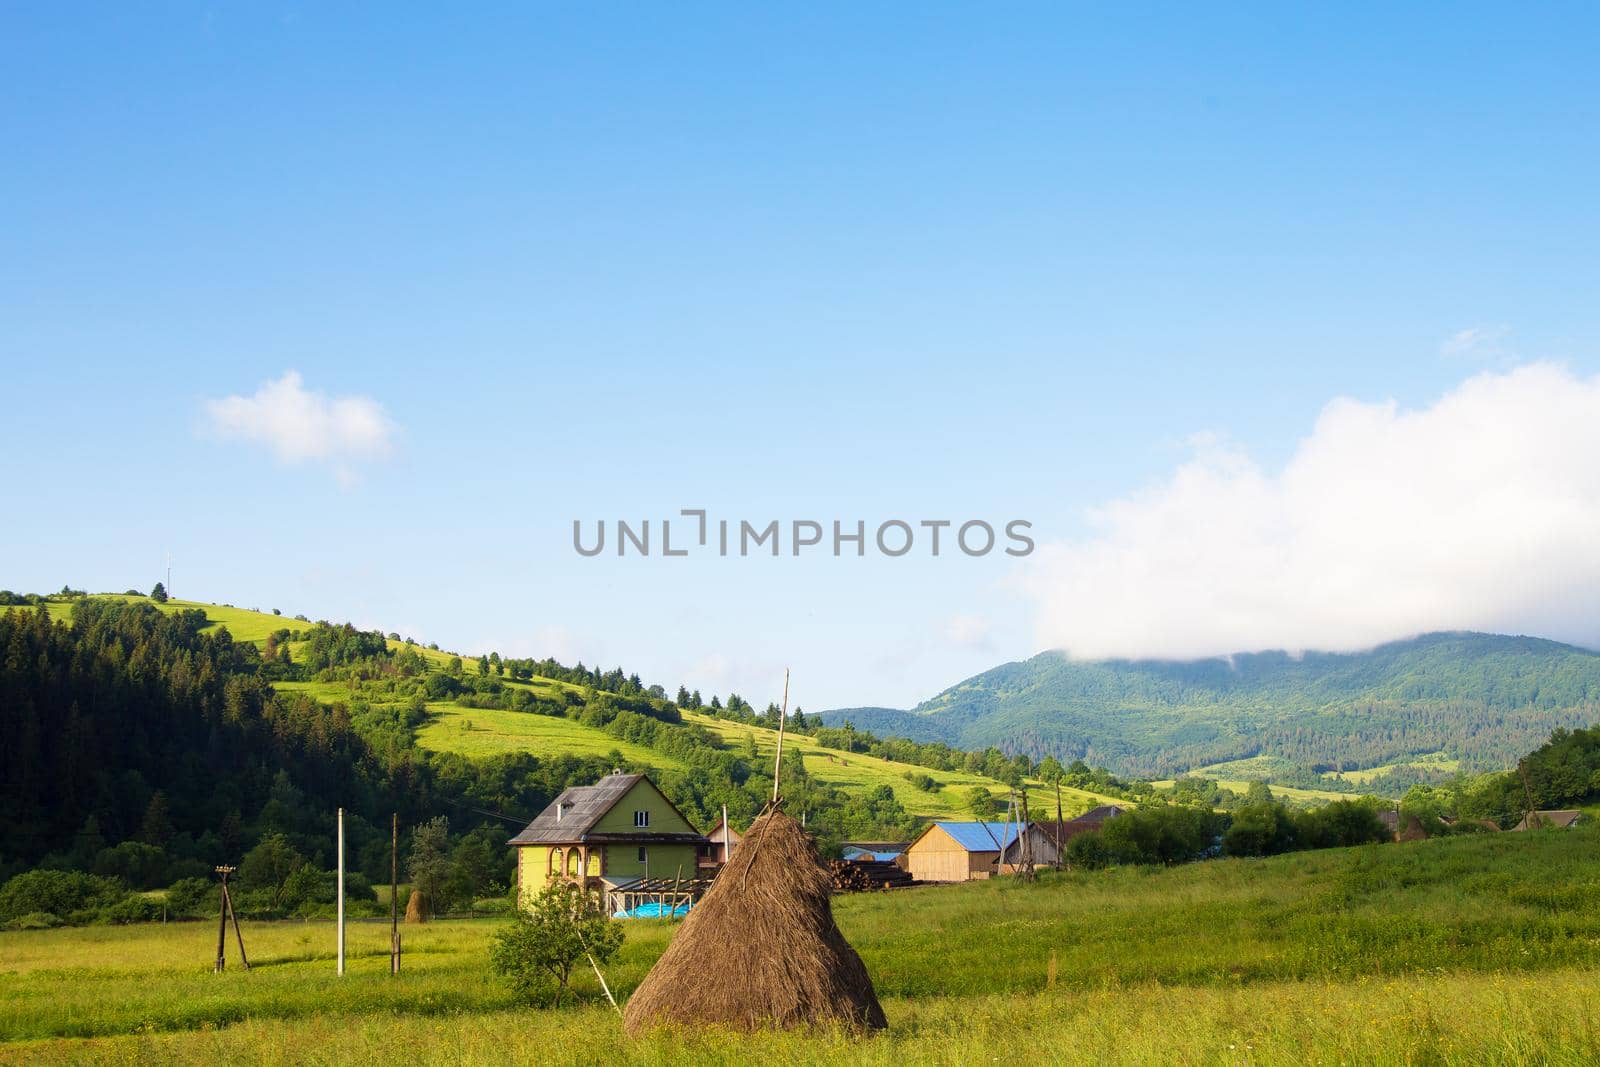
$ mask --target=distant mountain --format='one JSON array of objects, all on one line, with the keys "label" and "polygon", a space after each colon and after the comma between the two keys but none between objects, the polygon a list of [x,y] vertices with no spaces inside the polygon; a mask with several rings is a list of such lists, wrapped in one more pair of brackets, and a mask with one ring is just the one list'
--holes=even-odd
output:
[{"label": "distant mountain", "polygon": [[830,725],[849,719],[857,728],[973,749],[993,745],[1007,752],[1083,760],[1131,775],[1165,777],[1218,763],[1261,756],[1311,772],[1396,765],[1424,754],[1443,753],[1467,770],[1503,769],[1547,738],[1555,726],[1587,726],[1600,719],[1600,653],[1539,638],[1453,632],[1430,634],[1357,653],[1255,653],[1192,661],[1130,660],[1072,661],[1058,651],[1003,665],[955,685],[909,711],[878,708],[840,709],[823,714]]}]

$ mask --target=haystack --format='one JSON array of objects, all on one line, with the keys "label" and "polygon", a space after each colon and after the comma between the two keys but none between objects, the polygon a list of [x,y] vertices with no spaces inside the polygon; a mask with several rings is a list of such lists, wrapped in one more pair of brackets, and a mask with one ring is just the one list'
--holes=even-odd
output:
[{"label": "haystack", "polygon": [[694,906],[671,944],[627,1002],[623,1026],[631,1036],[661,1025],[719,1024],[744,1031],[814,1025],[838,1025],[855,1032],[883,1028],[887,1024],[864,964],[836,927],[830,907],[830,879],[801,825],[780,810],[772,810],[757,819],[706,895]]},{"label": "haystack", "polygon": [[404,919],[408,923],[425,923],[430,915],[425,895],[419,890],[413,889],[409,897]]}]

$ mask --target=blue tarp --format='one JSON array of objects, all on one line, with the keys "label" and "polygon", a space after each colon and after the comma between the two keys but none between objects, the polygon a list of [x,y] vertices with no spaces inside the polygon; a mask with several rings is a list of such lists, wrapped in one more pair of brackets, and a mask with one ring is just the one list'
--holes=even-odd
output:
[{"label": "blue tarp", "polygon": [[621,919],[628,918],[648,918],[681,917],[688,914],[691,905],[684,904],[678,905],[674,908],[658,903],[648,903],[636,907],[630,910],[620,910],[614,913],[613,917]]},{"label": "blue tarp", "polygon": [[898,851],[870,851],[858,848],[845,848],[843,852],[843,858],[850,861],[863,860],[874,860],[888,862],[892,862],[902,854]]}]

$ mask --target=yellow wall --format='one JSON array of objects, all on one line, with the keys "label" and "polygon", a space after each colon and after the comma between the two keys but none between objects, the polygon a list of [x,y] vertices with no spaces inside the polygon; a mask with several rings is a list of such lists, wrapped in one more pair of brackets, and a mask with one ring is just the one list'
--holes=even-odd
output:
[{"label": "yellow wall", "polygon": [[[668,833],[698,832],[680,816],[661,793],[645,779],[640,779],[595,825],[592,831],[603,833],[663,832]],[[634,813],[641,810],[649,812],[649,827],[636,831]],[[652,872],[656,865],[652,859]]]},{"label": "yellow wall", "polygon": [[[647,870],[651,878],[674,878],[681,869],[683,879],[696,877],[696,849],[694,845],[644,842],[649,862],[641,862],[638,857],[639,843],[629,843],[591,846],[587,874],[591,878],[603,875],[619,878],[643,877]],[[594,833],[692,833],[696,831],[647,780],[641,779],[592,828]],[[577,845],[535,846],[518,847],[519,897],[526,904],[549,880],[550,853],[555,849],[562,850],[564,863],[567,851]],[[649,825],[644,829],[635,827],[635,811],[649,811]]]},{"label": "yellow wall", "polygon": [[[569,851],[578,846],[522,846],[517,849],[519,896],[524,903],[539,892],[550,879],[549,872],[552,851],[559,850],[562,854],[562,863],[567,864]],[[603,873],[603,847],[597,846],[590,849],[586,873],[592,878]]]}]

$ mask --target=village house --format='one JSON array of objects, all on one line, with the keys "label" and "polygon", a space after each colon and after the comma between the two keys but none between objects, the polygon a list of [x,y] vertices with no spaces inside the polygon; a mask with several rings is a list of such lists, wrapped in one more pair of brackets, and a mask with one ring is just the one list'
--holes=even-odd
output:
[{"label": "village house", "polygon": [[1038,821],[1034,823],[1044,837],[1062,850],[1072,839],[1080,834],[1100,829],[1107,820],[1124,814],[1126,809],[1117,805],[1101,805],[1075,818],[1062,821]]},{"label": "village house", "polygon": [[644,881],[696,877],[698,853],[711,842],[699,833],[646,775],[614,772],[593,785],[566,788],[532,823],[508,842],[517,851],[516,878],[519,900],[525,903],[552,880],[564,879],[589,889],[592,883],[602,883],[607,890]]},{"label": "village house", "polygon": [[698,868],[703,871],[714,871],[726,863],[731,855],[738,848],[743,836],[731,827],[724,815],[713,828],[705,835],[709,843],[700,847],[697,859]]}]

